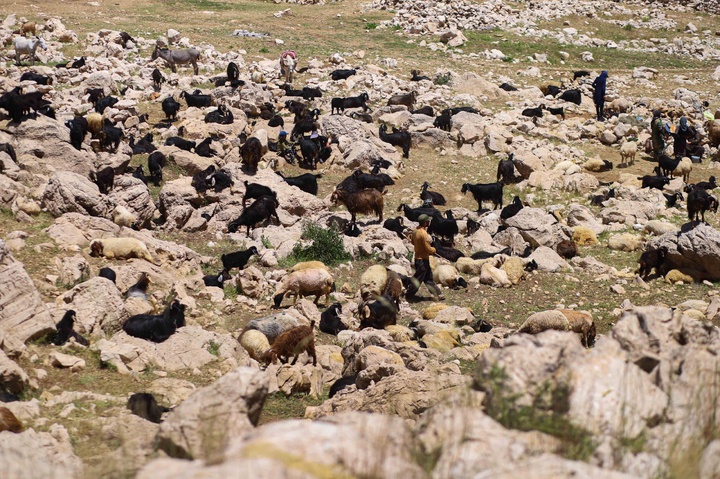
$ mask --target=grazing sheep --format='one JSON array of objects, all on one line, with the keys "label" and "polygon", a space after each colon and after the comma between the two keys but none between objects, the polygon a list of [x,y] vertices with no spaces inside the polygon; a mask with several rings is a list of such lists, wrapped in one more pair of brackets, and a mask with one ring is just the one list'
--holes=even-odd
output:
[{"label": "grazing sheep", "polygon": [[231,278],[227,270],[223,269],[221,272],[216,275],[207,275],[203,276],[203,281],[206,287],[217,287],[223,290],[224,286],[223,283]]},{"label": "grazing sheep", "polygon": [[381,265],[372,265],[361,275],[360,286],[360,294],[363,301],[366,301],[372,297],[381,295],[387,281],[387,270],[385,266]]},{"label": "grazing sheep", "polygon": [[128,335],[158,343],[162,342],[169,338],[179,328],[185,326],[185,316],[184,318],[185,307],[177,300],[172,300],[161,315],[157,315],[141,314],[132,316],[126,320],[122,327]]},{"label": "grazing sheep", "polygon": [[317,359],[315,350],[314,335],[314,328],[315,322],[313,319],[309,326],[298,326],[283,333],[274,341],[270,349],[270,353],[273,358],[273,363],[276,357],[283,363],[287,363],[290,357],[295,356],[290,366],[295,365],[299,356],[302,352],[306,352],[313,358],[313,366],[317,366]]},{"label": "grazing sheep", "polygon": [[108,267],[104,267],[99,270],[98,276],[101,277],[105,278],[113,282],[114,284],[116,281],[116,275],[115,271]]},{"label": "grazing sheep", "polygon": [[569,331],[571,330],[571,326],[566,316],[558,310],[549,310],[535,313],[529,316],[518,330],[518,333],[537,334],[548,330]]},{"label": "grazing sheep", "polygon": [[349,329],[342,321],[339,316],[342,311],[342,306],[338,303],[334,303],[326,309],[321,315],[319,326],[320,331],[329,334],[336,336],[341,331]]},{"label": "grazing sheep", "polygon": [[291,269],[290,267],[290,272],[301,271],[309,269],[323,269],[326,271],[330,272],[330,268],[328,268],[325,264],[320,261],[307,261],[303,262],[296,263]]},{"label": "grazing sheep", "polygon": [[461,193],[464,194],[469,190],[478,204],[478,211],[482,210],[482,201],[492,201],[495,209],[502,206],[502,197],[503,183],[476,184],[464,183],[461,189]]},{"label": "grazing sheep", "polygon": [[251,358],[261,363],[267,364],[273,361],[272,354],[270,350],[270,344],[268,339],[260,330],[249,329],[251,330],[244,330],[239,338],[241,346],[246,350]]},{"label": "grazing sheep", "polygon": [[129,397],[127,404],[127,408],[135,415],[154,423],[158,423],[162,422],[162,414],[170,411],[169,408],[158,405],[157,401],[153,395],[149,393],[134,393]]},{"label": "grazing sheep", "polygon": [[52,340],[53,344],[60,346],[65,344],[70,338],[74,338],[77,343],[86,346],[90,345],[87,339],[86,339],[78,333],[74,331],[73,327],[76,316],[76,312],[73,310],[68,310],[60,321],[56,325],[56,331]]},{"label": "grazing sheep", "polygon": [[608,160],[604,160],[597,158],[592,158],[583,163],[583,168],[588,171],[595,172],[603,172],[608,171],[613,169],[613,163]]},{"label": "grazing sheep", "polygon": [[102,130],[104,124],[104,120],[103,116],[98,113],[93,112],[87,114],[85,118],[87,125],[87,130],[91,133],[93,138],[98,138]]},{"label": "grazing sheep", "polygon": [[360,191],[351,192],[341,189],[336,189],[332,194],[330,199],[333,204],[341,203],[345,205],[351,214],[351,222],[356,224],[356,217],[357,213],[364,214],[374,213],[378,215],[378,221],[382,224],[383,218],[384,197],[382,193],[372,189]]},{"label": "grazing sheep", "polygon": [[285,312],[278,313],[263,317],[250,320],[243,330],[241,336],[245,334],[246,331],[252,330],[256,330],[262,333],[271,343],[284,332],[300,324],[299,320],[295,317]]},{"label": "grazing sheep", "polygon": [[123,226],[131,228],[137,224],[137,217],[125,207],[121,205],[119,205],[114,208],[113,213],[113,221],[116,225]]},{"label": "grazing sheep", "polygon": [[239,217],[228,224],[228,232],[232,233],[237,232],[238,228],[242,226],[246,226],[246,234],[250,236],[250,229],[254,229],[256,225],[266,220],[270,220],[274,217],[277,223],[281,224],[276,209],[280,204],[275,196],[262,196],[253,202],[249,207],[244,209]]},{"label": "grazing sheep", "polygon": [[144,259],[154,264],[155,262],[150,254],[146,245],[138,239],[128,237],[112,238],[95,239],[90,242],[90,256],[103,256],[109,259],[124,259],[137,258]]},{"label": "grazing sheep", "polygon": [[566,317],[573,332],[581,334],[581,342],[584,347],[588,348],[593,346],[596,338],[596,328],[591,314],[586,311],[578,311],[563,309],[558,310]]},{"label": "grazing sheep", "polygon": [[458,272],[454,265],[448,264],[442,264],[432,269],[433,275],[433,280],[436,284],[440,284],[449,288],[467,288],[467,282]]},{"label": "grazing sheep", "polygon": [[329,272],[323,269],[308,269],[306,270],[293,272],[289,274],[280,282],[275,292],[273,300],[276,308],[280,307],[282,301],[286,294],[291,293],[295,296],[293,305],[297,304],[298,297],[303,296],[315,295],[314,303],[317,305],[321,296],[325,295],[326,303],[329,304],[329,295],[334,289],[334,282],[333,278]]},{"label": "grazing sheep", "polygon": [[682,177],[684,182],[687,184],[689,181],[690,174],[693,168],[692,164],[692,160],[690,158],[684,157],[678,163],[675,169],[671,172],[671,176],[676,177],[674,176]]},{"label": "grazing sheep", "polygon": [[113,167],[107,167],[96,172],[92,171],[89,174],[89,179],[98,186],[100,193],[107,195],[114,185],[114,179],[115,173]]},{"label": "grazing sheep", "polygon": [[637,142],[633,141],[626,141],[620,146],[621,165],[630,164],[634,164],[636,153],[637,155]]},{"label": "grazing sheep", "polygon": [[396,324],[398,310],[392,297],[384,296],[377,296],[375,301],[369,303],[367,302],[361,303],[358,307],[358,314],[361,319],[359,329],[361,330],[366,328],[383,329],[387,326]]},{"label": "grazing sheep", "polygon": [[255,246],[252,246],[246,250],[242,250],[235,252],[221,255],[221,260],[224,270],[229,272],[234,268],[239,268],[241,271],[246,266],[252,256],[260,254]]},{"label": "grazing sheep", "polygon": [[661,274],[660,269],[664,262],[666,255],[666,249],[650,249],[650,250],[643,252],[638,260],[639,266],[635,273],[638,274],[644,279],[648,277],[654,268],[656,274]]},{"label": "grazing sheep", "polygon": [[6,407],[0,407],[0,433],[7,431],[14,433],[20,433],[24,431],[24,426],[10,410]]}]

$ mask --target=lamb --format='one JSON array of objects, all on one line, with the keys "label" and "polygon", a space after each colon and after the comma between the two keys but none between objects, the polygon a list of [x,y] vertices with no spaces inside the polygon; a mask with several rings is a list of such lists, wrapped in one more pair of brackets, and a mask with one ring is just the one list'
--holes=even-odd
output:
[{"label": "lamb", "polygon": [[358,72],[354,69],[336,69],[329,75],[332,80],[335,81],[346,79],[356,74]]},{"label": "lamb", "polygon": [[47,50],[47,45],[44,39],[36,36],[33,38],[15,37],[13,40],[13,44],[15,52],[15,63],[17,66],[21,66],[20,57],[22,54],[26,54],[30,55],[31,65],[34,65],[36,57],[36,51],[38,47]]},{"label": "lamb", "polygon": [[99,270],[98,276],[101,277],[105,278],[113,282],[114,284],[116,281],[116,275],[115,271],[108,267],[104,267]]},{"label": "lamb", "polygon": [[431,200],[433,205],[443,206],[446,205],[446,201],[442,194],[436,192],[428,191],[428,189],[430,186],[426,180],[422,186],[421,192],[419,197],[424,200]]},{"label": "lamb", "polygon": [[402,105],[406,106],[409,110],[413,109],[417,96],[417,94],[414,90],[406,94],[397,94],[390,97],[387,104],[388,106],[395,105]]},{"label": "lamb", "polygon": [[121,205],[117,205],[113,211],[113,222],[117,225],[131,228],[137,225],[137,217],[125,207]]},{"label": "lamb", "polygon": [[515,183],[515,168],[513,160],[515,154],[510,153],[507,159],[503,159],[499,161],[498,165],[496,178],[496,182],[506,185],[510,184]]},{"label": "lamb", "polygon": [[294,301],[293,305],[297,304],[297,299],[301,296],[315,295],[315,302],[316,306],[321,296],[325,295],[326,303],[329,304],[329,298],[330,292],[334,291],[334,282],[333,278],[329,272],[323,269],[307,269],[307,270],[292,272],[281,281],[276,290],[273,298],[275,307],[279,308],[285,295],[291,292],[294,296]]},{"label": "lamb", "polygon": [[60,321],[56,325],[56,331],[52,340],[53,344],[59,346],[64,345],[72,337],[77,343],[85,346],[89,346],[89,341],[82,336],[73,329],[76,313],[74,310],[68,310]]},{"label": "lamb", "polygon": [[177,114],[181,106],[181,104],[174,99],[176,98],[169,96],[162,101],[162,110],[166,116],[166,119],[170,121],[177,121]]},{"label": "lamb", "polygon": [[506,274],[508,278],[513,285],[517,285],[524,278],[526,274],[525,265],[522,259],[514,256],[508,258],[502,263],[501,268]]},{"label": "lamb", "polygon": [[301,324],[296,317],[285,312],[281,312],[267,316],[250,320],[241,333],[241,338],[247,331],[254,330],[261,332],[267,339],[271,343],[284,332]]},{"label": "lamb", "polygon": [[208,107],[212,105],[212,96],[203,94],[198,88],[192,93],[187,93],[186,91],[182,91],[179,98],[184,98],[189,108],[190,107],[200,107],[198,108]]},{"label": "lamb", "polygon": [[169,408],[158,405],[157,401],[153,395],[149,393],[134,393],[129,397],[127,404],[127,408],[134,414],[153,423],[158,423],[162,422],[162,414],[170,411]]},{"label": "lamb", "polygon": [[443,264],[433,268],[433,281],[446,287],[451,288],[467,288],[467,282],[458,272],[454,265],[447,264]]},{"label": "lamb", "polygon": [[322,177],[322,174],[317,174],[307,173],[293,177],[285,177],[282,173],[278,173],[284,181],[290,185],[298,187],[300,190],[313,195],[317,195],[318,189],[317,179]]},{"label": "lamb", "polygon": [[398,310],[392,298],[388,296],[378,296],[376,300],[370,303],[365,302],[358,305],[358,314],[361,318],[361,322],[359,328],[360,330],[368,328],[383,329],[387,326],[396,324]]},{"label": "lamb", "polygon": [[382,265],[372,265],[361,275],[360,286],[360,294],[363,301],[366,301],[374,296],[378,296],[381,295],[387,281],[388,276],[386,267]]},{"label": "lamb", "polygon": [[128,335],[157,343],[165,342],[179,328],[185,326],[185,316],[184,318],[185,307],[177,300],[172,300],[161,315],[157,315],[141,314],[132,316],[126,320],[122,327]]},{"label": "lamb", "polygon": [[270,353],[273,357],[273,363],[275,358],[279,358],[281,362],[286,363],[291,356],[295,356],[290,366],[295,365],[299,356],[302,352],[306,352],[313,358],[313,366],[317,366],[317,359],[315,350],[314,335],[314,328],[315,322],[313,319],[308,326],[298,326],[281,334],[273,343],[270,349]]},{"label": "lamb", "polygon": [[638,261],[639,265],[638,269],[636,270],[636,274],[639,274],[644,279],[648,277],[654,268],[656,274],[662,274],[660,270],[666,257],[667,251],[661,248],[662,249],[650,249],[642,253]]},{"label": "lamb", "polygon": [[637,155],[637,142],[631,141],[625,141],[620,148],[621,164],[634,164],[636,153]]},{"label": "lamb", "polygon": [[589,171],[594,172],[603,172],[607,171],[612,170],[614,166],[612,162],[608,160],[604,160],[597,158],[592,158],[583,163],[583,168]]},{"label": "lamb", "polygon": [[231,253],[221,255],[221,260],[224,270],[228,271],[228,272],[235,268],[242,270],[247,264],[252,256],[260,254],[255,246],[252,246],[246,250],[242,250]]},{"label": "lamb", "polygon": [[270,344],[268,338],[260,331],[251,329],[251,330],[244,330],[239,339],[240,344],[248,353],[251,358],[261,363],[268,364],[274,360],[270,351]]},{"label": "lamb", "polygon": [[32,72],[25,72],[20,76],[20,81],[32,81],[39,85],[52,85],[53,81],[52,77],[47,76],[39,74]]},{"label": "lamb", "polygon": [[319,326],[320,331],[329,334],[336,336],[341,331],[349,329],[342,321],[339,316],[342,311],[342,306],[338,303],[334,303],[326,309],[321,315]]},{"label": "lamb", "polygon": [[560,310],[549,310],[534,313],[528,317],[518,330],[518,333],[537,334],[548,330],[567,331],[571,330],[570,324],[566,316]]},{"label": "lamb", "polygon": [[641,188],[647,188],[654,189],[663,190],[664,186],[669,184],[671,179],[666,176],[662,176],[646,175],[642,177],[637,177],[638,180],[641,180],[642,184]]},{"label": "lamb", "polygon": [[495,209],[502,206],[502,195],[503,183],[477,184],[464,183],[461,189],[461,193],[464,194],[469,190],[478,203],[478,211],[482,210],[482,201],[492,201]]},{"label": "lamb", "polygon": [[103,256],[109,259],[124,259],[137,258],[144,259],[154,264],[155,262],[150,254],[146,245],[138,239],[128,237],[112,238],[95,239],[90,242],[90,256]]},{"label": "lamb", "polygon": [[570,259],[578,255],[578,248],[576,243],[572,240],[562,240],[557,244],[556,249],[557,253],[562,257],[566,259]]},{"label": "lamb", "polygon": [[376,190],[367,190],[351,192],[341,189],[336,189],[332,194],[330,199],[333,204],[341,203],[345,205],[351,214],[351,222],[356,223],[356,216],[358,213],[363,214],[376,213],[380,224],[383,220],[384,195]]},{"label": "lamb", "polygon": [[24,426],[17,418],[7,407],[0,407],[0,433],[7,431],[18,434],[24,431]]},{"label": "lamb", "polygon": [[389,134],[387,132],[387,125],[384,124],[379,127],[379,139],[394,146],[398,146],[402,148],[404,158],[409,158],[409,152],[412,140],[409,132],[405,131],[395,131]]},{"label": "lamb", "polygon": [[227,270],[223,269],[221,272],[216,275],[207,275],[203,276],[203,281],[206,287],[217,287],[223,290],[224,286],[224,282],[231,278]]},{"label": "lamb", "polygon": [[92,171],[89,174],[89,179],[97,185],[100,193],[107,195],[114,185],[114,179],[115,173],[113,167],[107,167],[96,172]]},{"label": "lamb", "polygon": [[259,139],[254,137],[251,137],[241,146],[240,151],[243,165],[247,167],[251,171],[257,171],[258,166],[262,153],[262,145]]},{"label": "lamb", "polygon": [[399,217],[387,219],[383,224],[383,228],[387,229],[396,233],[401,240],[405,237],[404,234],[405,229],[404,226],[404,221],[402,216],[397,216]]},{"label": "lamb", "polygon": [[360,95],[355,97],[341,98],[333,98],[331,101],[331,114],[335,114],[336,110],[338,114],[344,113],[344,110],[350,108],[357,108],[362,107],[363,111],[372,110],[366,103],[369,99],[368,93],[363,93]]},{"label": "lamb", "polygon": [[501,211],[500,217],[503,221],[513,217],[524,207],[523,203],[519,197],[520,196],[515,196],[511,204],[503,208]]},{"label": "lamb", "polygon": [[569,323],[571,331],[581,334],[581,342],[584,347],[588,348],[593,346],[596,338],[596,328],[591,314],[586,311],[577,311],[565,309],[558,310],[566,317]]},{"label": "lamb", "polygon": [[254,229],[257,224],[263,221],[274,218],[279,225],[280,221],[276,209],[279,205],[277,198],[274,196],[262,196],[253,202],[248,208],[244,209],[240,216],[228,224],[228,233],[235,233],[240,226],[246,226],[248,237],[250,234],[250,228]]}]

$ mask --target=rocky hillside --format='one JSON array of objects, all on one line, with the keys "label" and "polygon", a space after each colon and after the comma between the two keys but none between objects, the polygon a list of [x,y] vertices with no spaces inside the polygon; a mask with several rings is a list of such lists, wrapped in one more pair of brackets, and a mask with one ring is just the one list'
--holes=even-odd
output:
[{"label": "rocky hillside", "polygon": [[[113,7],[95,4],[62,18],[18,12],[3,19],[0,36],[10,46],[0,54],[0,457],[4,477],[273,478],[720,478],[718,377],[720,345],[720,237],[715,178],[720,167],[719,71],[702,62],[720,58],[714,16],[696,13],[697,2],[482,2],[376,2],[294,5],[278,12],[249,2],[277,40],[249,37],[246,49],[217,47],[223,36],[138,17],[136,29],[97,29],[87,11],[102,19]],[[277,58],[285,47],[279,25],[308,18],[347,29],[346,45],[307,39],[299,63],[292,85],[285,85]],[[674,131],[683,115],[697,132],[697,149],[659,178],[648,144],[654,109]],[[430,261],[444,297],[436,302],[422,286],[418,298],[403,295],[414,272],[411,232],[421,213],[429,214],[437,251]],[[199,51],[198,75],[186,64],[173,71],[153,51],[166,47]],[[47,45],[15,65],[15,39],[33,30]],[[607,67],[606,120],[596,119],[592,82]],[[234,16],[233,7],[215,1],[212,12],[178,4],[190,25],[198,15]],[[363,196],[355,223],[342,194]],[[294,155],[282,154],[281,130],[294,139]],[[115,18],[156,7],[129,4]],[[367,92],[367,101],[341,101]],[[367,37],[367,50],[354,45]]]}]

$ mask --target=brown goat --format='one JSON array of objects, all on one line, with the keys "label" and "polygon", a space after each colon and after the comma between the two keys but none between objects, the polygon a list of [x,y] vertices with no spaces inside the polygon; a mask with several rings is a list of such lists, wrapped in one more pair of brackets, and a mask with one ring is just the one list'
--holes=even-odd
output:
[{"label": "brown goat", "polygon": [[26,36],[30,32],[31,36],[35,36],[36,34],[37,27],[35,22],[26,22],[22,24],[22,26],[17,30],[13,31],[14,34],[20,34],[24,36]]},{"label": "brown goat", "polygon": [[384,288],[382,292],[382,295],[391,297],[395,303],[398,309],[400,308],[400,298],[404,291],[402,281],[399,274],[389,269],[387,271],[387,280]]},{"label": "brown goat", "polygon": [[309,326],[297,326],[279,335],[274,342],[267,354],[271,355],[273,363],[278,357],[282,363],[286,363],[292,355],[294,357],[291,365],[295,364],[300,354],[305,351],[313,358],[313,366],[316,366],[317,362],[314,339],[314,329],[315,321],[313,320]]},{"label": "brown goat", "polygon": [[360,191],[356,191],[352,192],[341,189],[336,189],[331,196],[331,202],[335,204],[339,202],[345,205],[351,214],[351,222],[356,223],[356,214],[367,214],[374,213],[378,215],[380,224],[383,220],[384,195],[375,189],[367,189]]},{"label": "brown goat", "polygon": [[409,109],[413,109],[416,102],[417,94],[414,90],[409,93],[405,94],[397,94],[390,97],[388,101],[388,106],[393,105],[405,105]]},{"label": "brown goat", "polygon": [[24,427],[14,414],[6,407],[0,407],[0,432],[9,431],[15,433],[20,433],[24,431]]}]

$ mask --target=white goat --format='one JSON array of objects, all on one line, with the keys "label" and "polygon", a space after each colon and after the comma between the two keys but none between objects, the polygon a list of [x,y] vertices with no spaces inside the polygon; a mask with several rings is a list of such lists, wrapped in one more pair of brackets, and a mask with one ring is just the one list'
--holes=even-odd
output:
[{"label": "white goat", "polygon": [[31,65],[34,65],[35,57],[35,53],[39,45],[43,50],[47,50],[47,45],[44,39],[36,36],[36,37],[28,39],[23,37],[15,37],[13,41],[15,52],[15,57],[16,65],[20,66],[20,54],[29,54],[30,56]]}]

